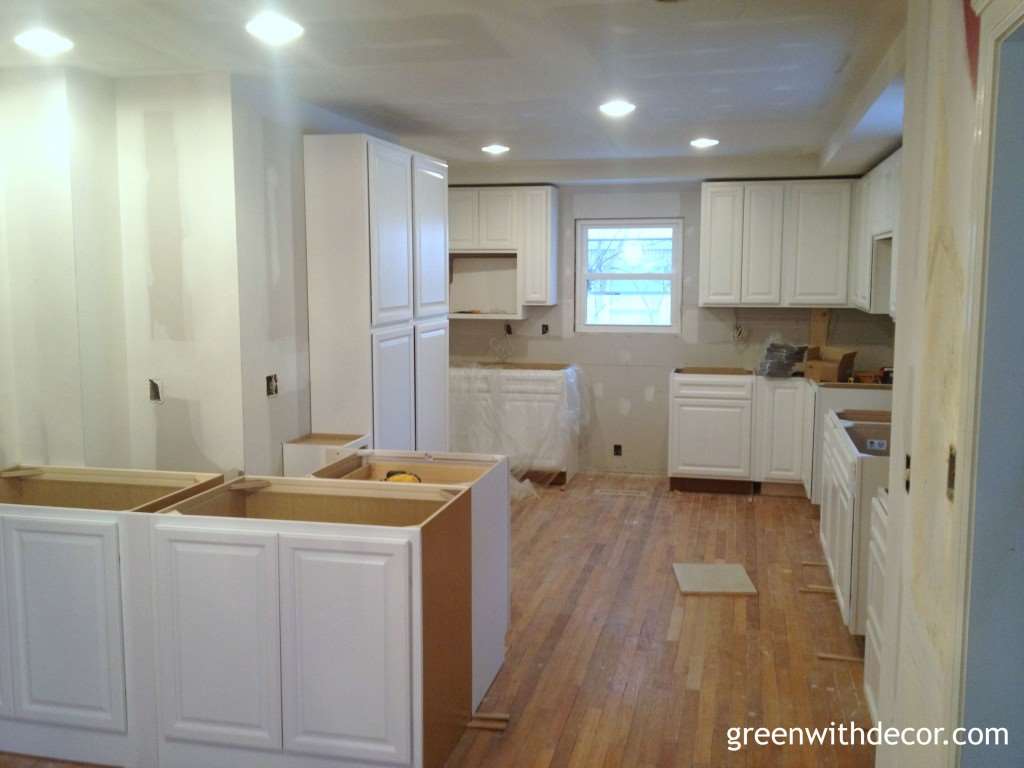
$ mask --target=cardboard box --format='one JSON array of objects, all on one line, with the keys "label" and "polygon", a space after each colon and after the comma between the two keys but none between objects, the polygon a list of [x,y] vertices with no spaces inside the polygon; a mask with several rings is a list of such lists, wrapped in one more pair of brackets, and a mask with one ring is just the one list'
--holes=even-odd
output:
[{"label": "cardboard box", "polygon": [[858,350],[846,348],[824,346],[820,347],[814,346],[808,348],[804,370],[807,378],[820,382],[848,382],[853,375],[854,361]]}]

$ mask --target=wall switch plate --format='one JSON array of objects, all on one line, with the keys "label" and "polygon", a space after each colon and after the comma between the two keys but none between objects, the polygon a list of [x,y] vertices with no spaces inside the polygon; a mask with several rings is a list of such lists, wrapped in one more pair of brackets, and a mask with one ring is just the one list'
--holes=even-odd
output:
[{"label": "wall switch plate", "polygon": [[277,374],[272,374],[267,376],[266,377],[266,393],[267,397],[273,397],[277,395],[279,391],[278,378]]},{"label": "wall switch plate", "polygon": [[147,379],[148,383],[149,400],[154,403],[158,404],[163,402],[163,397],[162,382],[158,379],[151,379]]}]

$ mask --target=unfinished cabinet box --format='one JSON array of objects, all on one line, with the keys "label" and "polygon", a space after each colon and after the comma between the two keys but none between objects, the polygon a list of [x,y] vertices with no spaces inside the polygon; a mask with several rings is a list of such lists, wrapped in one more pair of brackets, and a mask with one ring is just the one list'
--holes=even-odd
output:
[{"label": "unfinished cabinet box", "polygon": [[0,472],[0,563],[3,575],[0,605],[0,739],[4,750],[83,762],[126,765],[155,764],[155,744],[148,738],[156,715],[151,657],[147,650],[152,643],[151,582],[138,566],[148,561],[148,513],[222,483],[221,475],[169,472],[51,467],[18,467]]},{"label": "unfinished cabinet box", "polygon": [[508,460],[504,457],[473,454],[410,453],[391,451],[360,451],[314,472],[315,477],[374,483],[386,482],[391,472],[414,473],[423,484],[442,486],[461,485],[469,488],[472,513],[473,710],[477,708],[504,663],[511,611],[510,578],[510,509]]},{"label": "unfinished cabinet box", "polygon": [[312,433],[283,443],[283,454],[284,476],[301,477],[308,476],[317,469],[357,450],[368,448],[370,444],[370,437],[366,434]]},{"label": "unfinished cabinet box", "polygon": [[159,757],[161,766],[232,765],[255,764],[286,767],[355,766],[374,764],[431,768],[442,766],[471,716],[472,678],[470,492],[464,487],[405,486],[325,480],[245,477],[199,495],[152,519],[156,556],[160,722]]}]

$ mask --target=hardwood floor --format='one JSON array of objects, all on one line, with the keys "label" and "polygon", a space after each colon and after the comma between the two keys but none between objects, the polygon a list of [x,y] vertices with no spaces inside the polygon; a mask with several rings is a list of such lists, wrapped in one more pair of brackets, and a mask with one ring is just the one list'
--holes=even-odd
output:
[{"label": "hardwood floor", "polygon": [[[816,511],[806,500],[768,496],[752,497],[669,492],[667,480],[636,476],[577,476],[568,487],[543,489],[540,498],[515,509],[513,524],[513,628],[508,661],[480,710],[511,713],[506,733],[467,732],[449,761],[449,768],[509,768],[653,766],[697,768],[755,767],[859,768],[873,765],[873,748],[756,747],[730,753],[726,738],[727,726],[820,726],[853,720],[868,726],[860,664],[818,660],[817,652],[861,656],[862,649],[843,627],[835,600],[828,595],[798,592],[802,586],[828,583],[826,569],[801,565],[822,560]],[[673,561],[742,562],[760,592],[756,598],[680,596],[671,568]]]},{"label": "hardwood floor", "polygon": [[[480,709],[512,714],[506,733],[468,731],[447,764],[451,768],[642,767],[691,768],[863,768],[874,764],[871,747],[751,747],[730,753],[725,732],[729,726],[820,726],[853,720],[868,727],[860,664],[818,660],[817,652],[862,656],[862,649],[842,625],[835,600],[826,594],[800,593],[801,586],[827,584],[825,569],[801,564],[822,561],[815,509],[803,498],[751,497],[669,492],[667,480],[642,476],[578,475],[567,487],[541,489],[539,498],[517,506],[513,514],[513,626],[509,659]],[[760,593],[757,597],[682,597],[670,569],[673,561],[742,562]],[[0,756],[0,768],[70,768],[61,763]]]}]

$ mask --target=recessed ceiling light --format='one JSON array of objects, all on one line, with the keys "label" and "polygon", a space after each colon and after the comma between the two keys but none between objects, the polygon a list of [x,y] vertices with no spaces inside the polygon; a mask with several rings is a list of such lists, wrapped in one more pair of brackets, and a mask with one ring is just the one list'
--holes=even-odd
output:
[{"label": "recessed ceiling light", "polygon": [[693,140],[689,144],[698,149],[705,149],[713,147],[721,143],[717,139],[701,137]]},{"label": "recessed ceiling light", "polygon": [[510,147],[500,144],[491,144],[480,148],[484,152],[493,155],[501,155],[510,151]]},{"label": "recessed ceiling light", "polygon": [[14,42],[20,47],[37,55],[45,57],[52,57],[66,52],[74,47],[74,42],[50,30],[41,27],[37,27],[23,32],[14,38]]},{"label": "recessed ceiling light", "polygon": [[271,46],[280,46],[293,41],[303,35],[304,29],[300,24],[274,11],[265,11],[252,18],[246,25],[246,29],[250,34]]},{"label": "recessed ceiling light", "polygon": [[622,99],[615,99],[602,104],[599,108],[601,112],[607,116],[616,118],[623,117],[632,113],[636,108],[635,104]]}]

